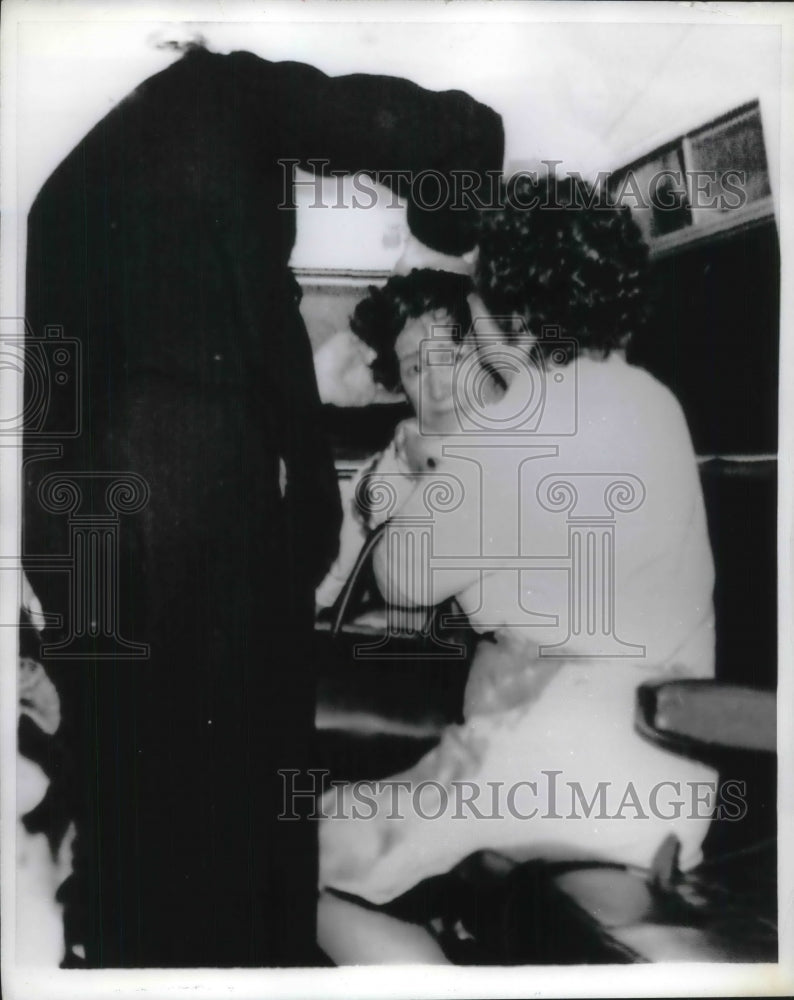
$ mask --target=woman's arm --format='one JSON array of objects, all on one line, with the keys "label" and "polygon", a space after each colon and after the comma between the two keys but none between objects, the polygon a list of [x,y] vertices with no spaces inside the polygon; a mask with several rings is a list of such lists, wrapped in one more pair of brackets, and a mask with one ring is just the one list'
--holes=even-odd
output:
[{"label": "woman's arm", "polygon": [[360,477],[344,484],[341,493],[343,517],[340,533],[338,556],[328,573],[315,592],[315,603],[318,608],[331,607],[344,586],[352,570],[366,537],[366,528],[355,514],[353,506],[355,502],[355,489]]},{"label": "woman's arm", "polygon": [[[338,557],[325,579],[317,589],[315,598],[318,608],[331,607],[349,578],[370,529],[385,521],[385,515],[378,510],[379,483],[395,494],[397,506],[415,489],[415,483],[397,445],[398,436],[391,444],[351,481],[342,487],[343,521],[340,536]],[[368,496],[375,504],[370,513],[361,510],[359,504],[366,501]]]}]

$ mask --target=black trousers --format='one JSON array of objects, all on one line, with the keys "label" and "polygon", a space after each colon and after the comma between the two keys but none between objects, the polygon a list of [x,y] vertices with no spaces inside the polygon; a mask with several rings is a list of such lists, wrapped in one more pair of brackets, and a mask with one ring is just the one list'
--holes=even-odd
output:
[{"label": "black trousers", "polygon": [[[316,825],[311,821],[282,819],[284,786],[280,770],[310,767],[315,685],[308,651],[313,609],[312,591],[296,547],[301,513],[279,489],[279,456],[272,446],[265,401],[244,387],[201,386],[149,371],[117,383],[90,432],[54,460],[27,457],[26,552],[63,552],[68,546],[66,520],[42,509],[36,487],[48,473],[92,469],[103,474],[80,484],[90,494],[85,511],[102,514],[107,474],[133,472],[147,483],[151,494],[144,509],[119,521],[116,625],[122,638],[150,645],[147,659],[42,659],[62,694],[65,738],[76,752],[72,780],[78,831],[66,919],[84,943],[89,967],[194,967],[310,964],[314,950],[317,866]],[[31,578],[47,609],[64,612],[63,628],[44,630],[44,643],[61,640],[70,628],[65,574],[30,570]]]}]

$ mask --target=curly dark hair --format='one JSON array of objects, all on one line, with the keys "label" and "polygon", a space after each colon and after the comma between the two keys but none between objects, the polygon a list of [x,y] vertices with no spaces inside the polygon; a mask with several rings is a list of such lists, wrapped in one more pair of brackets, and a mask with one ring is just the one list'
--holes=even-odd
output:
[{"label": "curly dark hair", "polygon": [[468,332],[471,326],[471,312],[466,296],[474,289],[471,280],[466,276],[449,272],[429,269],[414,269],[407,275],[392,276],[383,288],[369,287],[367,296],[358,303],[350,320],[351,330],[377,353],[371,365],[374,380],[390,391],[397,391],[400,387],[399,366],[395,351],[395,342],[409,320],[437,310],[446,311],[453,324],[453,339],[459,342]]},{"label": "curly dark hair", "polygon": [[517,317],[536,338],[542,359],[560,344],[543,338],[550,327],[559,329],[557,336],[574,341],[577,347],[566,354],[569,361],[575,352],[593,352],[605,358],[615,348],[624,347],[644,323],[647,249],[628,208],[614,207],[578,177],[540,178],[522,173],[503,183],[499,209],[482,212],[476,282],[482,299],[495,320],[508,335],[516,330]]}]

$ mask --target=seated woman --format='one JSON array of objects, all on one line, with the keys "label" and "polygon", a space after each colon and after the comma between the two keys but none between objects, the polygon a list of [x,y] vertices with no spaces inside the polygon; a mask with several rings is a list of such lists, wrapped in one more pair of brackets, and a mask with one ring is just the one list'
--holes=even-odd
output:
[{"label": "seated woman", "polygon": [[[646,372],[627,363],[624,348],[642,321],[645,248],[627,210],[582,206],[570,181],[540,183],[521,176],[505,186],[501,209],[484,215],[475,283],[483,301],[474,311],[475,354],[459,352],[453,382],[455,424],[436,445],[435,472],[455,498],[434,506],[428,490],[413,490],[401,504],[374,555],[376,579],[387,598],[406,604],[440,601],[454,595],[476,629],[495,640],[481,642],[469,677],[463,725],[449,727],[438,746],[412,768],[374,790],[348,786],[328,793],[321,828],[322,885],[383,905],[430,876],[443,873],[474,852],[488,847],[516,860],[543,857],[589,858],[647,867],[668,834],[679,838],[681,868],[697,865],[714,804],[716,772],[645,742],[633,729],[635,691],[642,682],[672,675],[711,676],[714,668],[713,566],[696,460],[683,412],[671,393]],[[488,405],[477,381],[496,367],[510,384],[500,401]],[[320,913],[320,936],[337,945],[343,930],[330,924],[334,898],[326,894]],[[417,524],[429,538],[430,563],[407,558],[417,545]]]},{"label": "seated woman", "polygon": [[[421,367],[421,346],[428,339],[458,345],[471,326],[471,314],[467,296],[473,289],[470,279],[462,274],[428,269],[414,269],[408,275],[393,275],[382,289],[371,287],[368,295],[357,304],[351,319],[351,329],[370,350],[372,378],[391,393],[403,392],[416,413],[421,405],[424,433],[432,436],[449,432],[452,407],[451,371]],[[385,520],[385,514],[367,502],[367,484],[379,482],[397,491],[402,503],[417,485],[413,469],[405,450],[410,421],[398,425],[394,439],[384,451],[375,455],[359,476],[343,485],[343,520],[338,558],[315,594],[318,609],[331,607],[346,583],[368,533]]]}]

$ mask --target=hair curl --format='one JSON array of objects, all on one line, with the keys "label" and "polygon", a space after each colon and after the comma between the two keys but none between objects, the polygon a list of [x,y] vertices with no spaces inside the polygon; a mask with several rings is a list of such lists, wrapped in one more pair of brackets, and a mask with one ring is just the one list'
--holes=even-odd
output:
[{"label": "hair curl", "polygon": [[[645,322],[645,298],[647,249],[628,209],[612,205],[579,178],[540,178],[522,173],[502,184],[500,208],[482,213],[476,279],[479,292],[490,313],[507,335],[516,332],[516,318],[523,322],[533,337],[544,360],[559,344],[558,336],[576,343],[566,354],[569,361],[575,352],[592,352],[606,358],[612,349],[625,347]],[[556,338],[545,339],[552,328]]]},{"label": "hair curl", "polygon": [[408,274],[392,276],[383,288],[369,287],[367,296],[357,304],[350,322],[351,330],[376,353],[371,365],[374,380],[390,391],[397,391],[400,387],[399,363],[395,351],[395,343],[408,321],[437,310],[444,310],[449,316],[453,325],[453,339],[458,342],[467,334],[471,326],[471,312],[466,296],[474,289],[471,280],[464,275],[429,269],[415,269]]}]

